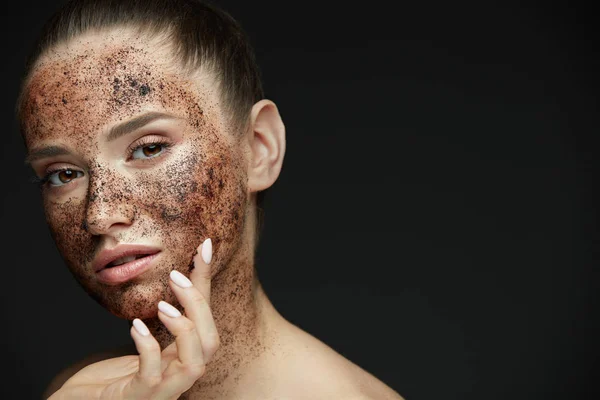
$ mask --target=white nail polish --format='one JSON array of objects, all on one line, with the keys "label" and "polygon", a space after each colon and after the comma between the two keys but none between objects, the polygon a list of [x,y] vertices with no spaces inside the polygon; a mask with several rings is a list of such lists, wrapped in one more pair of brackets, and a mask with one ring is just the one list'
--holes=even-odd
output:
[{"label": "white nail polish", "polygon": [[149,330],[143,322],[139,319],[134,319],[132,323],[137,332],[143,336],[149,336],[150,334]]},{"label": "white nail polish", "polygon": [[164,301],[160,301],[158,305],[159,310],[169,316],[174,318],[182,315],[175,307]]},{"label": "white nail polish", "polygon": [[202,257],[203,259],[206,264],[210,264],[210,263],[212,259],[212,242],[210,238],[207,238],[204,242],[202,246],[202,251],[201,249]]},{"label": "white nail polish", "polygon": [[174,270],[172,270],[170,274],[170,277],[173,282],[179,286],[183,288],[187,288],[192,286],[192,282],[184,275],[178,271]]}]

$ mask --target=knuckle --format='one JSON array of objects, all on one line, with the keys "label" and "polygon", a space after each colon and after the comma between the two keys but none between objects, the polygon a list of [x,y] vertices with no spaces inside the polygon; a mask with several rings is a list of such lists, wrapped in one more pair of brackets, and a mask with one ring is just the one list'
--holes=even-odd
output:
[{"label": "knuckle", "polygon": [[158,386],[162,380],[162,377],[159,375],[148,375],[150,376],[145,376],[141,378],[142,382],[148,387],[152,388]]},{"label": "knuckle", "polygon": [[221,342],[220,341],[220,336],[217,334],[212,334],[207,336],[203,341],[206,345],[206,347],[209,352],[213,352],[217,350],[220,346]]},{"label": "knuckle", "polygon": [[180,330],[179,328],[180,333],[186,334],[190,334],[195,332],[196,331],[196,327],[194,323],[190,320],[186,318],[187,319],[182,320]]},{"label": "knuckle", "polygon": [[203,375],[206,369],[206,367],[204,363],[200,364],[198,363],[193,363],[189,364],[184,364],[183,367],[183,373],[188,377],[197,379]]},{"label": "knuckle", "polygon": [[145,343],[141,344],[142,350],[142,351],[147,352],[155,352],[160,351],[160,346],[155,340]]},{"label": "knuckle", "polygon": [[195,290],[190,293],[190,299],[195,303],[201,304],[205,302],[206,302],[206,300],[204,296],[197,290]]}]

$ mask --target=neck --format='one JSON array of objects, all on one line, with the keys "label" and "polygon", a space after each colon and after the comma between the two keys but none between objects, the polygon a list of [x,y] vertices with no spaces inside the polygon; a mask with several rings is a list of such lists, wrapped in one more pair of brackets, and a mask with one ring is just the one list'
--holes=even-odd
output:
[{"label": "neck", "polygon": [[[222,398],[233,389],[236,381],[248,371],[252,371],[251,364],[269,350],[276,339],[275,323],[282,318],[270,303],[258,281],[254,267],[254,246],[251,240],[243,243],[225,268],[213,277],[211,284],[211,309],[220,337],[220,346],[207,366],[205,373],[180,399],[198,398],[205,399]],[[144,321],[158,341],[163,349],[173,342],[174,338],[157,317]]]}]

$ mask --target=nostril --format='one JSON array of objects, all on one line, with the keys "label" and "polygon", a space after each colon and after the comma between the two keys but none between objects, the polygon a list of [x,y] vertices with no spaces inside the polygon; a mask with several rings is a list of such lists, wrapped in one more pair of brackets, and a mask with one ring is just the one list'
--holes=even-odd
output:
[{"label": "nostril", "polygon": [[81,229],[85,231],[85,232],[89,232],[89,228],[87,223],[88,222],[84,220],[81,225]]}]

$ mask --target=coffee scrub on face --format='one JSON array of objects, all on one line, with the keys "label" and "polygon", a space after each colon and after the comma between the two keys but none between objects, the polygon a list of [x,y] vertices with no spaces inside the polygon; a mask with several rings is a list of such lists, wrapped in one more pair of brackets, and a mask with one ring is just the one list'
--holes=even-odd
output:
[{"label": "coffee scrub on face", "polygon": [[[53,182],[44,182],[42,192],[46,216],[54,239],[69,268],[86,291],[110,311],[123,318],[148,318],[156,315],[156,303],[160,300],[177,302],[168,285],[169,273],[173,268],[188,275],[196,249],[205,238],[212,238],[214,253],[211,273],[214,277],[228,264],[239,249],[249,206],[247,179],[243,163],[245,158],[236,141],[240,134],[231,131],[219,108],[218,97],[208,75],[198,82],[180,74],[168,65],[156,62],[156,54],[168,49],[152,48],[138,40],[111,35],[110,40],[96,41],[85,37],[74,40],[43,56],[35,67],[24,92],[22,111],[26,143],[30,151],[47,146],[59,146],[67,150],[64,154],[32,163],[40,177],[54,172]],[[155,267],[123,285],[109,285],[98,282],[90,262],[100,249],[113,246],[118,243],[132,243],[158,246],[161,251]],[[132,132],[117,136],[118,127],[135,117],[146,116],[148,121],[157,115],[161,116]]]}]

